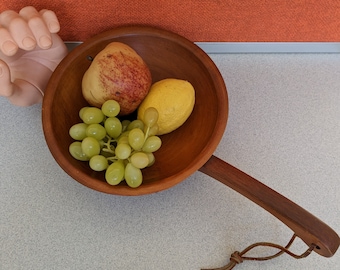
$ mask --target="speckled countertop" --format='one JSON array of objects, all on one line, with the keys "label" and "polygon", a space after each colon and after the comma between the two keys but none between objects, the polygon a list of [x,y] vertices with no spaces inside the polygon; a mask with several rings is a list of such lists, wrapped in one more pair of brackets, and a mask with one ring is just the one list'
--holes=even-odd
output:
[{"label": "speckled countertop", "polygon": [[[157,194],[138,197],[123,197],[104,194],[88,189],[70,178],[55,162],[45,143],[41,123],[41,105],[24,108],[12,107],[4,98],[0,98],[0,270],[88,269],[141,270],[195,270],[222,266],[228,262],[231,253],[259,241],[268,241],[284,245],[291,236],[291,231],[283,224],[264,210],[241,195],[202,173],[197,172],[175,187]],[[230,110],[227,130],[214,154],[261,181],[309,211],[340,233],[340,54],[211,54],[212,58],[221,71],[228,89]],[[286,255],[267,262],[243,262],[234,269],[264,270],[285,269],[340,269],[340,255],[338,251],[332,258],[324,258],[313,252],[307,259],[295,260]],[[302,253],[307,247],[299,241],[293,247],[293,252]],[[260,249],[251,254],[257,256],[271,251]]]}]

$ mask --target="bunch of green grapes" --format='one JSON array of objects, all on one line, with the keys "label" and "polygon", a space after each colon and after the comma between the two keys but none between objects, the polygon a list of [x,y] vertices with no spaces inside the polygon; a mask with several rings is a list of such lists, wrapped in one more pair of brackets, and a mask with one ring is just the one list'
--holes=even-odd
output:
[{"label": "bunch of green grapes", "polygon": [[105,179],[111,185],[117,185],[125,179],[126,183],[131,187],[135,188],[141,185],[143,180],[142,169],[151,166],[155,161],[154,152],[158,150],[161,146],[161,139],[156,135],[158,131],[158,111],[152,107],[148,108],[145,112],[143,121],[137,119],[132,121],[128,120],[119,121],[121,120],[117,117],[120,110],[120,104],[114,100],[108,100],[102,105],[101,109],[94,107],[84,107],[79,112],[79,117],[83,121],[72,126],[69,131],[70,136],[75,140],[69,147],[70,154],[76,159],[82,161],[88,161],[91,169],[95,171],[105,171]]}]

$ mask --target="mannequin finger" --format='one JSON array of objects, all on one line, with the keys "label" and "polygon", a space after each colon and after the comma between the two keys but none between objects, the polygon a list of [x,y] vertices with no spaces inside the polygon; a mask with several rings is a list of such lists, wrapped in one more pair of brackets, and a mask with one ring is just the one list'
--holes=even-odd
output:
[{"label": "mannequin finger", "polygon": [[18,51],[18,47],[16,43],[10,34],[7,29],[3,28],[0,27],[0,52],[8,56],[12,56]]},{"label": "mannequin finger", "polygon": [[14,91],[14,86],[12,82],[11,81],[11,75],[10,70],[8,66],[5,62],[0,59],[0,96],[9,97],[13,95]]},{"label": "mannequin finger", "polygon": [[25,19],[28,25],[36,40],[39,47],[43,49],[47,49],[51,47],[52,45],[52,41],[50,32],[41,15],[35,8],[31,7],[26,7],[22,9],[21,9],[19,13],[20,16]]},{"label": "mannequin finger", "polygon": [[13,11],[9,10],[10,11],[5,11],[0,14],[0,24],[2,27],[7,29],[12,38],[18,46],[18,47],[23,49],[26,50],[31,50],[35,48],[36,46],[36,40],[27,23],[23,18],[19,16],[19,14]]},{"label": "mannequin finger", "polygon": [[58,33],[60,30],[60,24],[58,19],[56,15],[53,11],[45,9],[44,9],[39,12],[42,17],[44,20],[48,28],[51,33]]}]

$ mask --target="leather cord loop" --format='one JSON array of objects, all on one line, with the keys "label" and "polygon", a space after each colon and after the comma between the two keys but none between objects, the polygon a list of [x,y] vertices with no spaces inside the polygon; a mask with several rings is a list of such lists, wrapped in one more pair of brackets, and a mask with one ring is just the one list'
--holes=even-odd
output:
[{"label": "leather cord loop", "polygon": [[[232,253],[231,257],[230,258],[230,262],[226,265],[220,268],[206,269],[200,269],[203,270],[229,270],[233,269],[236,265],[241,263],[245,260],[263,261],[272,259],[277,257],[285,253],[296,259],[299,259],[307,257],[314,249],[316,246],[313,244],[303,253],[300,255],[295,254],[290,251],[289,248],[292,244],[297,236],[294,234],[288,243],[285,247],[276,244],[265,242],[261,242],[255,243],[249,246],[241,252],[236,251]],[[260,247],[258,246],[266,247],[270,247],[275,248],[280,250],[280,251],[273,255],[264,257],[252,257],[242,256],[245,254],[256,247]]]}]

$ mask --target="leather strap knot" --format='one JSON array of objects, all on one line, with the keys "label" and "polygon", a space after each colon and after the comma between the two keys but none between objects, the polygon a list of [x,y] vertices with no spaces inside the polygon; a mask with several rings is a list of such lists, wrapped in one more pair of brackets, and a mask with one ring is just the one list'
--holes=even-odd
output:
[{"label": "leather strap knot", "polygon": [[230,261],[232,261],[236,263],[237,264],[239,264],[243,262],[243,259],[241,255],[240,256],[240,252],[236,251],[233,253],[232,254],[230,258]]}]

